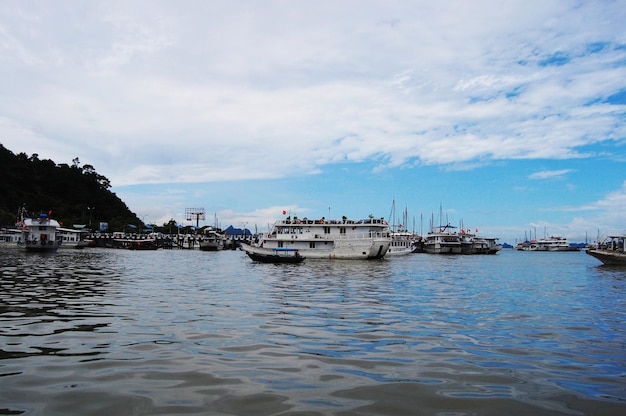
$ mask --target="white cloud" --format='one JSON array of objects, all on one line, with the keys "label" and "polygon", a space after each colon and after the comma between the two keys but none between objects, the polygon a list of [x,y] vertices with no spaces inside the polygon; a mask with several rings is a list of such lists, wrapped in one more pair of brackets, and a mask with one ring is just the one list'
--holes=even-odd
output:
[{"label": "white cloud", "polygon": [[544,171],[536,172],[530,175],[529,174],[529,179],[558,179],[562,178],[573,170],[569,169],[563,169],[561,170],[548,170]]},{"label": "white cloud", "polygon": [[[187,12],[172,9],[169,3],[151,2],[148,14],[143,6],[123,3],[86,8],[86,23],[69,22],[44,5],[32,12],[48,31],[46,42],[17,30],[23,19],[4,29],[6,48],[33,57],[26,62],[45,61],[49,44],[60,59],[49,75],[33,80],[40,87],[20,99],[29,109],[28,115],[4,107],[4,117],[53,140],[67,140],[72,150],[85,141],[95,164],[107,171],[114,184],[189,180],[188,176],[172,174],[171,165],[190,166],[203,163],[219,149],[220,158],[211,158],[216,169],[232,169],[231,154],[249,161],[244,171],[229,173],[245,179],[251,170],[262,176],[283,175],[295,167],[290,154],[297,148],[307,170],[340,160],[357,161],[384,156],[390,166],[398,166],[415,159],[427,164],[448,164],[482,159],[580,157],[577,147],[611,137],[623,137],[623,126],[615,127],[619,113],[595,108],[587,117],[579,117],[585,103],[597,98],[598,92],[610,93],[616,84],[607,79],[623,79],[624,68],[603,69],[608,77],[591,76],[602,66],[624,59],[624,50],[579,57],[580,63],[557,69],[536,67],[536,62],[562,48],[574,55],[589,42],[614,38],[610,24],[602,34],[591,20],[589,38],[573,36],[569,24],[596,8],[567,9],[560,3],[537,11],[522,3],[511,3],[502,11],[489,2],[477,6],[454,2],[441,5],[397,3],[388,8],[376,1],[354,10],[352,5],[304,5],[291,9],[272,3],[263,6],[247,3],[245,8],[189,3]],[[164,164],[153,155],[179,145],[191,151],[169,151]],[[81,50],[63,41],[74,33],[80,35]],[[207,172],[195,176],[201,181],[222,179]],[[58,24],[67,24],[58,36],[52,30]],[[350,20],[343,20],[342,9],[351,9]],[[12,70],[19,70],[19,61],[10,61]],[[545,40],[530,33],[545,33]]]}]

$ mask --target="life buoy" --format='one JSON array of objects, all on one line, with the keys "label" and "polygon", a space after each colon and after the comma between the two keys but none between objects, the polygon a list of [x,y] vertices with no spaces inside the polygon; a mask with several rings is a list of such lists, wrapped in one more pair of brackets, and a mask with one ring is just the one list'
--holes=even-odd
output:
[{"label": "life buoy", "polygon": [[48,243],[49,245],[53,245],[53,241],[49,241]]},{"label": "life buoy", "polygon": [[46,242],[45,241],[41,241],[41,245],[44,246],[45,246]]}]

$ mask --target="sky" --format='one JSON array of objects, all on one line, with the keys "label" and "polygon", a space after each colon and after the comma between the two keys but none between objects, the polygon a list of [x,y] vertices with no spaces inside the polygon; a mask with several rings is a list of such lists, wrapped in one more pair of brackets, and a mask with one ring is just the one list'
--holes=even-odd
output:
[{"label": "sky", "polygon": [[366,218],[371,215],[425,234],[433,221],[480,230],[479,234],[511,243],[535,236],[561,235],[576,243],[626,231],[626,1],[553,0],[399,1],[340,0],[322,1],[152,0],[148,1],[2,0],[0,4],[0,143],[13,152],[69,164],[76,158],[110,180],[112,189],[143,222],[161,224],[171,219],[189,226],[186,208],[203,208],[207,216],[199,224],[264,230],[284,212],[306,218]]}]

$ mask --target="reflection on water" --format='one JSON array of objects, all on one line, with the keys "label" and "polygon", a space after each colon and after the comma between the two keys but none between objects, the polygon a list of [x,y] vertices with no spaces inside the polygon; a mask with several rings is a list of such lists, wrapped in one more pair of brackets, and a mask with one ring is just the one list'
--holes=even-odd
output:
[{"label": "reflection on water", "polygon": [[623,414],[626,409],[626,318],[626,271],[599,267],[596,260],[582,253],[524,253],[504,251],[494,256],[443,256],[413,255],[381,261],[310,261],[297,265],[254,264],[242,252],[156,251],[144,252],[87,248],[45,256],[9,251],[0,252],[0,414],[90,415],[159,414],[460,414],[498,415],[559,414]]}]

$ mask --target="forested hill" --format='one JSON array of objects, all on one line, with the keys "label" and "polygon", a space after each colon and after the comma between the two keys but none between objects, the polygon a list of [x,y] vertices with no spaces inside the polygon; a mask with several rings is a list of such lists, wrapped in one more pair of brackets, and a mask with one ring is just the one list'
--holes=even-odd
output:
[{"label": "forested hill", "polygon": [[58,164],[51,160],[41,159],[35,154],[29,156],[24,153],[14,154],[0,143],[0,226],[15,225],[18,210],[24,205],[28,214],[36,215],[52,211],[52,217],[67,227],[80,224],[91,225],[91,229],[98,229],[100,222],[108,222],[110,231],[120,230],[127,224],[143,225],[139,219],[116,194],[110,191],[110,180],[96,172],[93,166],[86,164],[81,166],[78,158],[74,159],[71,166],[63,163]]}]

